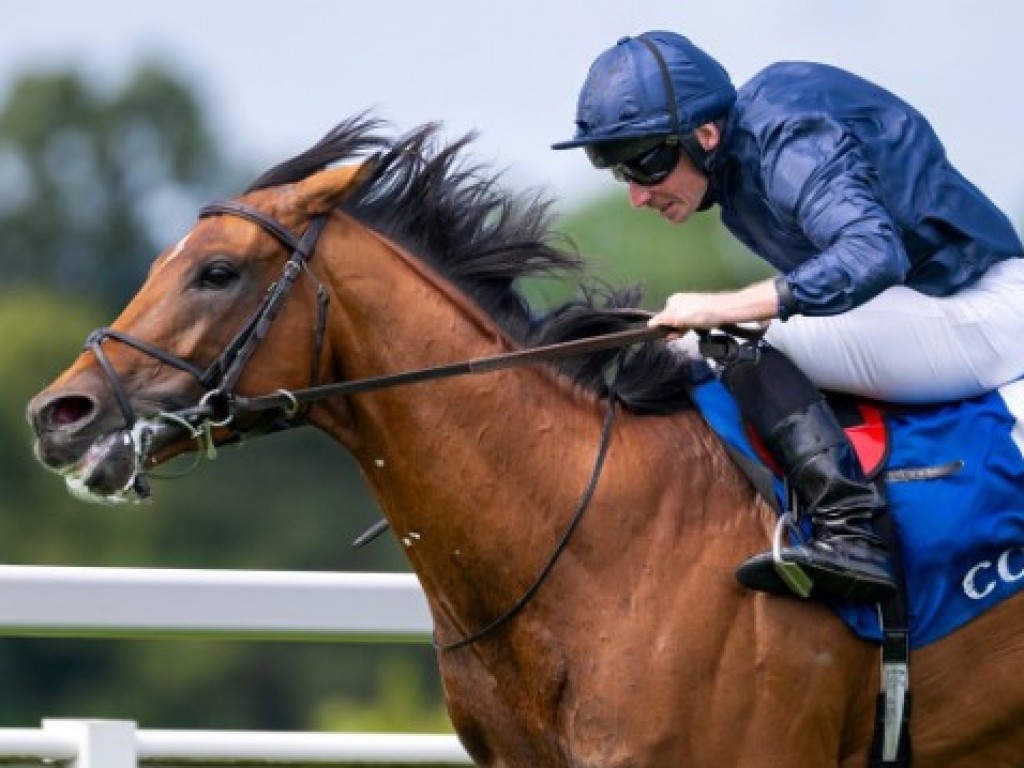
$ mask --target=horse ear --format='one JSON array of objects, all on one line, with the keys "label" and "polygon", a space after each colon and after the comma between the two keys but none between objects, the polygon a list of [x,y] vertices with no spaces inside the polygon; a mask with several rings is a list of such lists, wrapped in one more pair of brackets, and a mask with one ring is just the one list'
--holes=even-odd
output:
[{"label": "horse ear", "polygon": [[296,207],[306,215],[314,215],[329,212],[370,178],[376,166],[375,156],[359,164],[339,166],[318,172],[297,183],[294,189],[294,200]]}]

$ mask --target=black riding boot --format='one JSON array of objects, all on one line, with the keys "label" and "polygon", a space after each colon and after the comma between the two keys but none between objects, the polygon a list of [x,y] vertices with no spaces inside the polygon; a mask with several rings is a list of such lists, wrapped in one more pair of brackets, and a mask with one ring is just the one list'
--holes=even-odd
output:
[{"label": "black riding boot", "polygon": [[[753,360],[741,360],[727,366],[723,378],[743,413],[775,456],[780,459],[797,499],[799,516],[810,520],[812,536],[808,541],[781,548],[781,560],[798,566],[811,579],[811,597],[830,597],[859,602],[880,602],[894,596],[896,589],[887,549],[874,531],[873,520],[886,512],[886,502],[875,486],[866,480],[851,444],[832,412],[812,383],[783,354],[761,343]],[[793,593],[778,571],[772,552],[765,552],[745,561],[736,572],[737,579],[747,588],[777,594]]]}]

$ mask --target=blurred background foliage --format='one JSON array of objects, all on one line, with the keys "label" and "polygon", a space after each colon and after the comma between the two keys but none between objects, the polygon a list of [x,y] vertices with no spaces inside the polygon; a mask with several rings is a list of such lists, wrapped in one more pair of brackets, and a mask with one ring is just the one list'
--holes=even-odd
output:
[{"label": "blurred background foliage", "polygon": [[[363,550],[353,550],[348,544],[378,516],[355,465],[337,445],[311,430],[276,436],[228,451],[184,480],[157,483],[154,502],[143,506],[100,507],[71,499],[60,480],[35,464],[23,409],[28,399],[73,360],[89,330],[109,322],[138,286],[152,257],[186,231],[202,201],[238,193],[262,168],[232,168],[209,115],[187,84],[159,65],[143,64],[118,90],[98,91],[73,71],[27,73],[10,89],[0,114],[0,561],[19,564],[317,570],[407,570],[399,548],[389,535]],[[0,639],[0,726],[33,726],[45,717],[126,718],[149,727],[427,731],[448,729],[432,649],[421,646],[13,639]],[[594,274],[614,285],[646,281],[650,309],[674,289],[736,286],[768,273],[722,230],[715,215],[707,213],[685,228],[671,228],[649,212],[633,212],[621,191],[585,206],[559,223],[594,265]],[[329,127],[310,125],[310,144]],[[572,286],[557,286],[555,293],[571,294]]]}]

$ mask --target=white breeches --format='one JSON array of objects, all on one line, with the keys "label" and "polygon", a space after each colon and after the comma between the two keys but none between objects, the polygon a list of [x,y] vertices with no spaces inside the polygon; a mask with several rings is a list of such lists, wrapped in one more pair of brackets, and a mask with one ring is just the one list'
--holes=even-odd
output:
[{"label": "white breeches", "polygon": [[774,347],[784,353],[820,388],[857,394],[884,401],[907,403],[937,402],[970,397],[989,391],[1024,374],[1024,258],[1016,258],[997,263],[972,285],[949,297],[932,297],[902,286],[892,287],[861,306],[840,315],[821,317],[795,316],[784,322],[772,321],[765,338]]}]

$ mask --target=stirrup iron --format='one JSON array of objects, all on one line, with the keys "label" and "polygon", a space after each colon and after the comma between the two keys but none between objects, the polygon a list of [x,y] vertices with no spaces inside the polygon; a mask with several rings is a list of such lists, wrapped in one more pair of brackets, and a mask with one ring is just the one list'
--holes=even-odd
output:
[{"label": "stirrup iron", "polygon": [[786,531],[789,531],[796,541],[803,541],[797,522],[797,518],[794,512],[790,510],[781,515],[775,527],[773,536],[772,555],[773,565],[777,574],[791,591],[798,596],[805,599],[809,598],[813,587],[813,581],[800,564],[783,559],[782,554],[783,542]]}]

